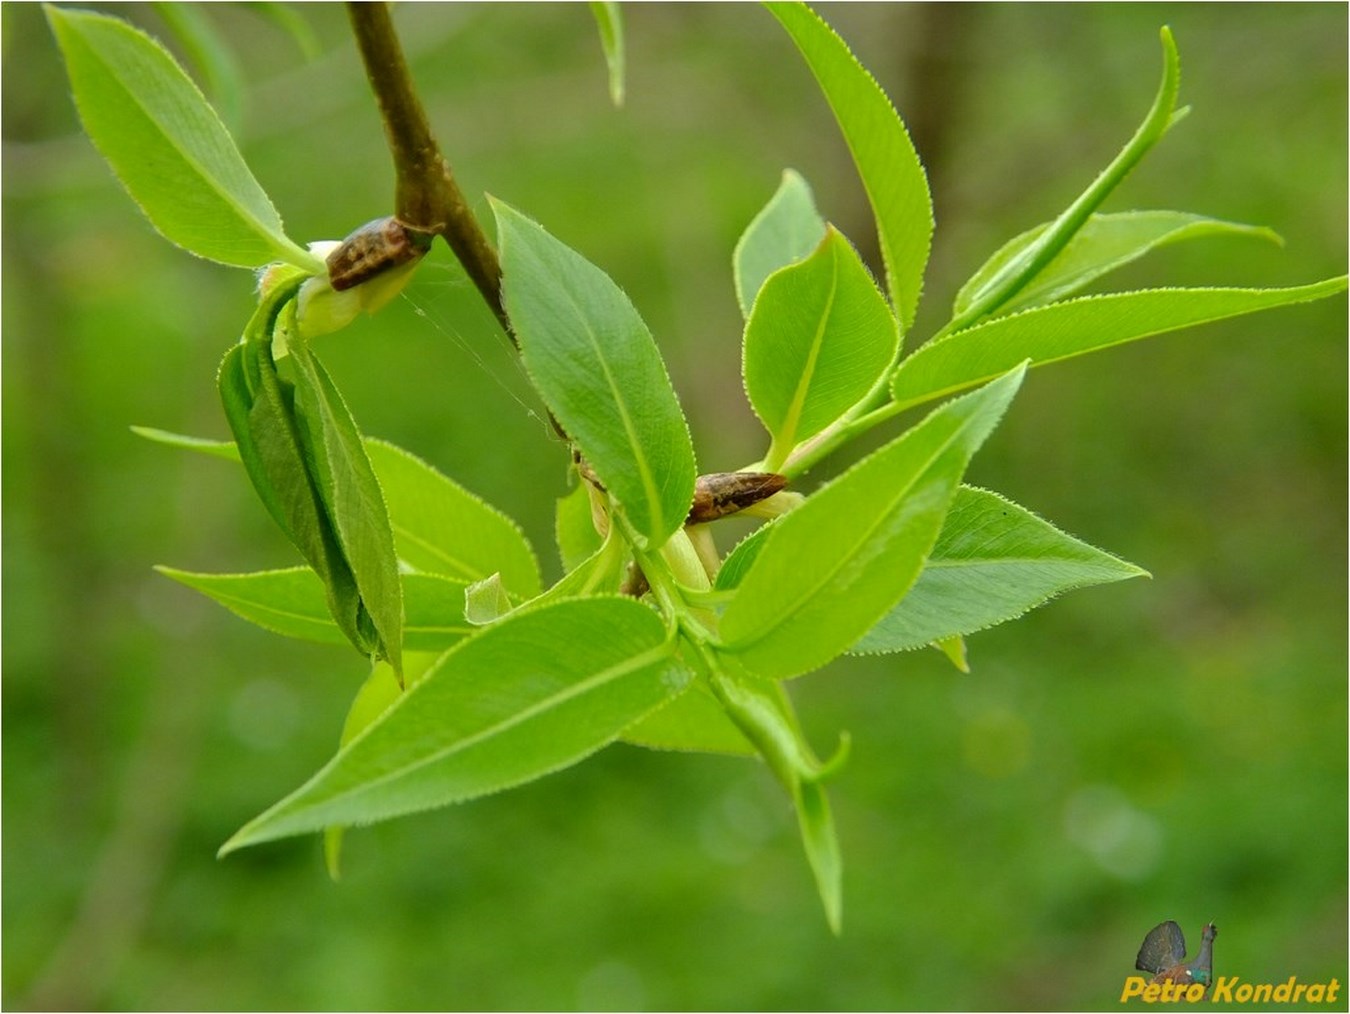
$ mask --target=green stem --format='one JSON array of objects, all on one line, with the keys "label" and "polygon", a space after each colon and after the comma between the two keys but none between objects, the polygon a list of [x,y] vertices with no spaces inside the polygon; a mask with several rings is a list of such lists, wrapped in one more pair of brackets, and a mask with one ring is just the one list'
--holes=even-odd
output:
[{"label": "green stem", "polygon": [[1179,87],[1179,57],[1170,30],[1164,26],[1161,30],[1164,59],[1163,76],[1152,107],[1136,132],[1119,154],[1080,196],[1031,244],[990,279],[964,312],[956,316],[933,337],[930,342],[969,326],[1004,303],[1020,290],[1062,250],[1092,214],[1186,110],[1174,111]]},{"label": "green stem", "polygon": [[890,402],[865,414],[824,431],[819,438],[803,446],[783,466],[780,473],[795,479],[809,470],[839,447],[879,424],[890,419],[909,406],[905,404]]}]

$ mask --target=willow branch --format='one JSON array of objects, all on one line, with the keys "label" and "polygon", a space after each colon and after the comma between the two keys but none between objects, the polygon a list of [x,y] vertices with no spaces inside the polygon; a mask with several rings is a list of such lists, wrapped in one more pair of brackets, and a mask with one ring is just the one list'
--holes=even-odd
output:
[{"label": "willow branch", "polygon": [[500,294],[501,270],[496,251],[473,215],[431,131],[426,114],[416,91],[386,3],[348,2],[348,13],[369,81],[379,107],[396,174],[395,214],[409,229],[442,235],[507,333],[515,341]]}]

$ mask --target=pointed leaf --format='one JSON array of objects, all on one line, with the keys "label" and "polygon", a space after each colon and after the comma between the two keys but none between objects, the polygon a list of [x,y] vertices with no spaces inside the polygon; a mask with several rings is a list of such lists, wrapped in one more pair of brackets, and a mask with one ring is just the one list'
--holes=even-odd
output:
[{"label": "pointed leaf", "polygon": [[809,185],[795,170],[786,169],[776,193],[750,223],[736,245],[733,255],[733,273],[738,299],[743,315],[748,318],[757,295],[766,279],[778,269],[803,259],[816,250],[825,234],[826,224],[817,212]]},{"label": "pointed leaf", "polygon": [[487,578],[466,586],[464,594],[464,615],[466,620],[475,626],[482,626],[495,622],[511,611],[512,604],[501,581],[499,574],[495,573]]},{"label": "pointed leaf", "polygon": [[[508,591],[523,599],[537,595],[541,586],[534,554],[520,529],[509,518],[410,453],[377,438],[365,438],[365,448],[388,501],[399,557],[418,570],[443,574],[468,583],[500,571]],[[208,440],[135,425],[131,430],[154,442],[236,461],[241,458],[234,441]]]},{"label": "pointed leaf", "polygon": [[[1242,235],[1281,243],[1279,236],[1269,229],[1229,222],[1193,214],[1168,211],[1133,211],[1118,214],[1093,214],[1069,242],[1018,294],[997,309],[999,315],[1063,300],[1105,274],[1135,260],[1158,247],[1183,240],[1219,235]],[[958,317],[972,305],[974,294],[987,285],[990,279],[1031,245],[1052,223],[1043,224],[1014,238],[992,256],[957,293],[952,314]]]},{"label": "pointed leaf", "polygon": [[507,590],[523,598],[534,597],[540,590],[538,566],[527,539],[512,520],[411,453],[378,439],[368,439],[365,446],[387,501],[399,558],[417,569],[472,583],[499,572]]},{"label": "pointed leaf", "polygon": [[690,675],[676,662],[662,622],[650,608],[627,598],[596,599],[563,602],[513,615],[462,642],[305,785],[240,830],[220,851],[339,824],[362,824],[465,800],[534,779],[574,763],[609,743],[635,721],[684,689]]},{"label": "pointed leaf", "polygon": [[720,591],[732,590],[738,586],[754,562],[772,530],[773,522],[769,522],[752,532],[735,545],[723,560],[715,579],[714,589]]},{"label": "pointed leaf", "polygon": [[831,929],[837,935],[842,929],[842,862],[832,815],[821,782],[844,764],[848,751],[848,736],[841,737],[840,749],[829,762],[821,763],[807,742],[790,700],[782,686],[721,670],[713,674],[710,684],[731,718],[755,747],[792,797],[797,813],[802,840]]},{"label": "pointed leaf", "polygon": [[[323,583],[309,567],[238,574],[193,573],[162,566],[155,568],[162,574],[204,594],[254,624],[285,636],[325,643],[345,643],[345,638],[334,622],[327,607]],[[401,574],[405,610],[404,649],[420,652],[443,651],[474,631],[464,617],[465,583],[431,574]]]},{"label": "pointed leaf", "polygon": [[831,809],[823,785],[817,781],[799,780],[793,794],[802,840],[824,909],[828,925],[836,937],[842,933],[842,857]]},{"label": "pointed leaf", "polygon": [[958,671],[968,674],[970,670],[968,662],[965,640],[962,636],[956,635],[934,641],[932,645],[943,653]]},{"label": "pointed leaf", "polygon": [[964,486],[958,492],[922,573],[909,593],[852,649],[856,654],[908,650],[974,632],[1014,618],[1071,589],[1147,575],[1145,571],[1063,533],[1024,508],[992,492]]},{"label": "pointed leaf", "polygon": [[204,258],[232,265],[256,268],[279,258],[315,274],[324,272],[322,260],[288,240],[271,201],[246,166],[232,138],[194,84],[158,42],[115,17],[47,6],[46,11],[64,57],[84,128],[148,218],[167,239]]},{"label": "pointed leaf", "polygon": [[622,506],[636,531],[656,548],[682,526],[692,500],[696,473],[690,434],[655,343],[629,299],[604,273],[506,204],[494,200],[501,248],[503,298],[531,379],[558,420],[612,496]]},{"label": "pointed leaf", "polygon": [[[350,707],[339,740],[339,748],[343,747],[372,724],[398,700],[403,691],[391,666],[384,662],[377,662],[372,667],[370,674],[359,690]],[[340,861],[345,828],[337,824],[324,829],[324,848],[325,862],[331,878],[335,881],[340,879]],[[409,686],[422,677],[439,658],[438,654],[410,653],[404,655],[404,677]]]},{"label": "pointed leaf", "polygon": [[927,344],[901,363],[892,381],[892,397],[903,405],[917,404],[987,381],[1026,359],[1040,365],[1188,326],[1330,296],[1347,288],[1345,276],[1292,288],[1251,289],[1225,288],[1161,289],[1083,297],[997,318]]},{"label": "pointed leaf", "polygon": [[998,309],[1035,279],[1065,247],[1097,208],[1180,118],[1176,106],[1180,77],[1179,57],[1170,29],[1163,27],[1160,33],[1164,58],[1162,77],[1152,106],[1138,129],[1118,155],[1059,217],[1034,240],[1005,262],[968,296],[968,305],[943,329],[944,333],[957,331],[972,324],[981,317]]},{"label": "pointed leaf", "polygon": [[154,442],[232,461],[240,461],[239,451],[234,441],[225,441],[194,437],[156,428],[132,425],[130,429],[139,436]]},{"label": "pointed leaf", "polygon": [[915,581],[936,538],[968,461],[997,423],[1020,383],[1024,371],[1019,368],[970,396],[939,407],[922,422],[810,496],[802,506],[778,520],[720,620],[723,643],[753,674],[776,678],[795,676],[825,664],[854,644],[901,599]]},{"label": "pointed leaf", "polygon": [[612,0],[592,0],[590,7],[598,29],[608,69],[609,89],[611,100],[615,107],[622,107],[624,96],[625,52],[622,16],[618,4]]},{"label": "pointed leaf", "polygon": [[768,8],[790,34],[817,79],[833,111],[852,154],[874,213],[887,277],[888,290],[903,333],[913,324],[933,234],[932,206],[926,176],[903,122],[876,81],[858,62],[841,38],[815,13],[800,3],[773,3]]},{"label": "pointed leaf", "polygon": [[[277,375],[269,341],[255,336],[227,352],[217,378],[223,406],[247,475],[268,512],[324,583],[330,613],[343,633],[359,652],[369,655],[378,646],[361,622],[362,606],[356,583],[311,477],[309,460],[294,419],[293,397]],[[271,298],[262,305],[248,329],[270,333]]]},{"label": "pointed leaf", "polygon": [[285,636],[324,643],[345,644],[347,639],[337,627],[327,607],[324,584],[309,566],[251,573],[229,574],[196,573],[160,566],[155,568],[160,573],[186,586],[201,592],[241,617],[263,628]]},{"label": "pointed leaf", "polygon": [[312,463],[314,479],[358,589],[363,607],[378,637],[380,654],[401,674],[403,605],[398,563],[388,509],[355,420],[325,368],[293,330],[289,353],[294,370],[297,414],[302,423],[301,434]]},{"label": "pointed leaf", "polygon": [[867,394],[893,361],[900,342],[895,320],[859,257],[844,237],[831,227],[818,248],[809,258],[773,273],[764,284],[745,329],[743,370],[746,390],[754,410],[773,437],[764,465],[765,471],[776,471],[797,444],[823,430]]}]

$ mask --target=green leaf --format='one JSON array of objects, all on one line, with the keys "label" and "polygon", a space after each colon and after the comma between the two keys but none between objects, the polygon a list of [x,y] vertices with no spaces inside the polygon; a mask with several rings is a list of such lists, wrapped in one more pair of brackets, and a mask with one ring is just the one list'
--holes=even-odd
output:
[{"label": "green leaf", "polygon": [[596,22],[608,69],[610,99],[616,108],[622,106],[624,97],[625,53],[623,25],[619,4],[610,0],[592,0],[590,7]]},{"label": "green leaf", "polygon": [[805,504],[778,520],[723,615],[720,626],[723,645],[752,672],[762,677],[787,678],[820,667],[853,645],[905,595],[920,573],[969,459],[998,422],[1021,381],[1024,371],[1021,367],[975,393],[940,407],[923,421],[807,498]]},{"label": "green leaf", "polygon": [[47,15],[62,51],[84,128],[155,227],[169,240],[202,257],[230,265],[256,267],[280,259],[318,275],[325,270],[322,260],[288,240],[275,207],[245,164],[235,143],[198,89],[158,42],[115,17],[46,6]]},{"label": "green leaf", "polygon": [[330,613],[346,637],[361,653],[369,655],[377,645],[361,622],[362,605],[356,583],[310,475],[310,463],[295,422],[292,393],[277,375],[269,341],[259,335],[269,334],[276,315],[290,296],[280,290],[265,299],[246,330],[249,339],[226,352],[217,382],[226,416],[236,439],[237,448],[252,485],[269,513],[321,579],[327,592]]},{"label": "green leaf", "polygon": [[[1092,215],[1067,244],[1017,295],[997,309],[999,315],[1063,300],[1105,274],[1139,258],[1158,247],[1179,241],[1217,235],[1243,235],[1281,243],[1280,237],[1271,230],[1181,212],[1163,211],[1135,211]],[[957,318],[971,306],[975,296],[1002,268],[1023,253],[1052,223],[1043,224],[1014,238],[997,251],[958,292],[952,312]]]},{"label": "green leaf", "polygon": [[[391,666],[384,662],[377,662],[355,697],[345,720],[338,746],[343,747],[373,723],[398,700],[403,691]],[[341,826],[330,826],[324,830],[324,846],[325,862],[331,879],[340,880],[340,860],[345,828]],[[409,686],[421,678],[439,658],[438,654],[407,653],[404,658],[404,677]]]},{"label": "green leaf", "polygon": [[1040,365],[1193,325],[1330,296],[1347,288],[1343,276],[1300,287],[1261,289],[1221,288],[1161,289],[1083,297],[996,318],[925,345],[900,364],[891,383],[894,401],[909,406],[958,391],[997,376],[1026,359]]},{"label": "green leaf", "polygon": [[842,857],[831,809],[823,785],[816,781],[799,780],[794,787],[793,798],[803,843],[831,931],[838,937],[842,932]]},{"label": "green leaf", "polygon": [[555,535],[564,572],[570,572],[599,549],[603,541],[593,521],[591,492],[589,484],[580,480],[570,492],[556,501],[555,514]]},{"label": "green leaf", "polygon": [[596,551],[579,563],[548,590],[526,603],[529,608],[559,599],[618,593],[624,576],[628,555],[628,545],[612,532]]},{"label": "green leaf", "polygon": [[1072,204],[1032,242],[1003,263],[967,295],[967,306],[943,328],[942,334],[958,331],[1001,307],[1039,275],[1081,229],[1092,214],[1184,113],[1175,111],[1180,79],[1179,57],[1170,29],[1163,27],[1160,33],[1164,58],[1162,77],[1152,107],[1131,139],[1116,157]]},{"label": "green leaf", "polygon": [[[161,574],[203,593],[251,623],[285,636],[324,643],[339,644],[347,642],[327,608],[324,582],[308,567],[238,574],[195,573],[162,566],[156,568]],[[401,577],[406,618],[403,627],[405,650],[417,652],[444,651],[474,630],[464,617],[465,583],[436,575],[404,573]]]},{"label": "green leaf", "polygon": [[[523,533],[510,519],[415,456],[391,444],[375,438],[365,438],[365,449],[386,496],[400,557],[415,568],[470,582],[501,571],[508,591],[523,599],[535,596],[541,588],[537,564]],[[131,430],[155,442],[239,462],[241,456],[235,442],[203,439],[135,425]]]},{"label": "green leaf", "polygon": [[476,626],[483,626],[497,621],[512,610],[512,603],[501,581],[499,574],[495,573],[487,578],[466,586],[464,594],[464,615],[467,621]]},{"label": "green leaf", "polygon": [[758,555],[772,529],[773,522],[769,522],[744,537],[725,557],[717,573],[714,585],[714,590],[723,591],[736,589]]},{"label": "green leaf", "polygon": [[755,303],[745,330],[743,368],[746,390],[754,410],[772,435],[772,445],[763,465],[765,471],[777,471],[797,444],[821,431],[866,395],[892,363],[900,342],[894,316],[855,251],[843,236],[831,227],[811,257],[776,272],[767,279]]},{"label": "green leaf", "polygon": [[241,125],[245,94],[245,79],[233,52],[199,5],[158,1],[154,6],[156,12],[173,33],[182,49],[197,67],[223,123],[237,130]]},{"label": "green leaf", "polygon": [[822,88],[850,149],[874,212],[890,297],[903,333],[913,324],[934,229],[931,201],[926,176],[903,122],[881,88],[828,25],[803,3],[772,3],[768,7],[792,37]]},{"label": "green leaf", "polygon": [[738,299],[743,315],[748,318],[756,298],[765,280],[777,270],[805,258],[815,251],[824,237],[826,224],[817,212],[809,186],[795,170],[786,169],[776,193],[752,220],[738,241],[733,254],[733,273]]},{"label": "green leaf", "polygon": [[229,574],[195,573],[158,565],[155,570],[167,577],[204,594],[241,617],[263,628],[285,636],[324,643],[345,644],[347,639],[334,622],[327,607],[324,583],[310,567],[299,567],[261,572]]},{"label": "green leaf", "polygon": [[225,441],[194,437],[156,428],[132,425],[130,429],[137,435],[154,442],[236,462],[240,461],[239,451],[234,441]]},{"label": "green leaf", "polygon": [[1014,618],[1071,589],[1147,575],[1145,571],[1063,533],[1024,508],[992,492],[964,486],[959,489],[928,560],[913,588],[852,650],[856,653],[875,653],[907,650],[978,631]]},{"label": "green leaf", "polygon": [[654,750],[754,756],[756,752],[754,747],[731,721],[723,708],[703,683],[697,680],[687,692],[669,701],[658,710],[643,718],[625,730],[621,737],[624,742]]},{"label": "green leaf", "polygon": [[442,574],[468,583],[499,573],[507,590],[522,598],[531,598],[541,590],[538,566],[531,547],[516,523],[411,453],[378,439],[368,439],[365,446],[387,501],[399,558],[418,570]]},{"label": "green leaf", "polygon": [[294,370],[297,414],[303,424],[300,434],[311,463],[313,478],[360,594],[364,615],[369,617],[379,641],[379,653],[390,661],[396,673],[401,673],[403,605],[398,563],[388,509],[357,425],[326,369],[293,330],[289,353]]},{"label": "green leaf", "polygon": [[943,638],[933,642],[932,646],[936,648],[943,653],[958,671],[968,674],[970,670],[967,658],[966,646],[964,638],[959,635]]},{"label": "green leaf", "polygon": [[693,497],[696,470],[690,434],[652,336],[627,297],[604,273],[509,206],[494,200],[501,250],[503,300],[519,341],[523,360],[536,388],[637,532],[653,547],[659,547],[683,524]]},{"label": "green leaf", "polygon": [[674,660],[673,645],[655,612],[630,599],[594,598],[560,603],[512,615],[461,643],[301,788],[244,827],[222,847],[222,854],[247,845],[339,824],[362,824],[465,800],[529,781],[576,762],[608,744],[628,726],[685,688],[690,675]]},{"label": "green leaf", "polygon": [[783,685],[739,676],[725,671],[713,672],[709,683],[733,721],[753,744],[791,796],[798,815],[800,833],[830,927],[837,936],[842,929],[842,862],[832,815],[821,783],[845,763],[848,753],[848,736],[842,736],[839,749],[829,762],[820,762],[807,742]]}]

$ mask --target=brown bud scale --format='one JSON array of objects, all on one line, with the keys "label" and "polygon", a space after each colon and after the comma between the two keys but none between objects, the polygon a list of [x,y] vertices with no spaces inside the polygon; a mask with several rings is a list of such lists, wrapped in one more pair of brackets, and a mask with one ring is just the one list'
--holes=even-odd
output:
[{"label": "brown bud scale", "polygon": [[424,237],[411,231],[395,218],[391,216],[369,222],[354,231],[326,259],[330,283],[334,290],[343,291],[354,287],[384,272],[416,260],[425,254],[427,247]]},{"label": "brown bud scale", "polygon": [[746,472],[714,473],[698,476],[693,502],[685,524],[705,523],[740,511],[774,495],[787,485],[787,477],[777,473]]}]

